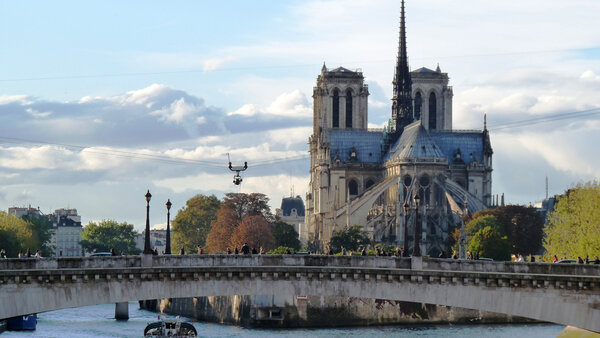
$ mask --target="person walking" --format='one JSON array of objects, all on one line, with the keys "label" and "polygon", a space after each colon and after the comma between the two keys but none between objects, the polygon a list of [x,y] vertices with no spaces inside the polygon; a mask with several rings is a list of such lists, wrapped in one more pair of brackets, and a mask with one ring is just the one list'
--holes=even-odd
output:
[{"label": "person walking", "polygon": [[36,259],[41,258],[41,254],[39,249],[37,250],[36,251],[35,256],[34,256]]},{"label": "person walking", "polygon": [[237,246],[236,245],[234,252],[235,255],[238,255],[239,254],[239,250]]},{"label": "person walking", "polygon": [[594,264],[600,265],[598,264],[600,264],[600,260],[598,256],[595,256]]},{"label": "person walking", "polygon": [[199,246],[198,244],[197,249],[197,251],[198,255],[202,255],[203,253],[203,249],[200,244]]},{"label": "person walking", "polygon": [[367,256],[366,248],[364,246],[361,251],[361,256]]},{"label": "person walking", "polygon": [[577,264],[582,264],[584,263],[582,258],[580,257],[582,256],[578,256],[577,259]]},{"label": "person walking", "polygon": [[185,255],[185,251],[184,247],[181,247],[180,251],[180,255]]},{"label": "person walking", "polygon": [[2,258],[6,259],[7,257],[5,250],[6,249],[1,249],[0,252],[0,258]]},{"label": "person walking", "polygon": [[31,258],[32,256],[30,248],[28,248],[26,252],[26,258]]},{"label": "person walking", "polygon": [[231,249],[228,247],[227,246],[227,251],[226,249],[227,255],[231,255],[232,253]]},{"label": "person walking", "polygon": [[250,254],[250,249],[248,245],[246,244],[248,243],[244,243],[241,249],[242,253],[243,254],[245,255]]},{"label": "person walking", "polygon": [[557,263],[559,259],[558,258],[556,254],[555,256],[554,254],[553,263]]},{"label": "person walking", "polygon": [[589,257],[587,254],[584,260],[585,265],[586,264],[589,264]]},{"label": "person walking", "polygon": [[346,251],[343,245],[341,247],[341,255],[344,256],[346,255]]}]

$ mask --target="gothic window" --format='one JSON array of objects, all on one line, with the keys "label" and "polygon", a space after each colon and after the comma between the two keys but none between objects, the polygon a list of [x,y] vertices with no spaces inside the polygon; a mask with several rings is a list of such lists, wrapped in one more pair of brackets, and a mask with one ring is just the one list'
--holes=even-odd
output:
[{"label": "gothic window", "polygon": [[352,128],[352,101],[352,94],[350,89],[348,89],[346,93],[346,128]]},{"label": "gothic window", "polygon": [[335,128],[339,128],[339,93],[338,89],[335,89],[333,93],[332,122],[332,127]]},{"label": "gothic window", "polygon": [[374,185],[374,181],[372,179],[368,179],[366,182],[365,187],[365,189],[367,189]]},{"label": "gothic window", "polygon": [[350,196],[354,196],[358,195],[358,184],[356,180],[350,180],[348,184],[349,194]]},{"label": "gothic window", "polygon": [[430,130],[434,130],[436,129],[437,107],[437,101],[435,93],[431,92],[429,99],[429,128]]},{"label": "gothic window", "polygon": [[428,175],[422,175],[419,180],[419,184],[421,188],[419,192],[421,196],[421,200],[425,205],[429,205],[430,203],[431,190],[430,187],[430,179]]},{"label": "gothic window", "polygon": [[422,97],[421,92],[417,92],[415,96],[414,103],[414,116],[415,120],[419,120],[421,118],[422,102]]}]

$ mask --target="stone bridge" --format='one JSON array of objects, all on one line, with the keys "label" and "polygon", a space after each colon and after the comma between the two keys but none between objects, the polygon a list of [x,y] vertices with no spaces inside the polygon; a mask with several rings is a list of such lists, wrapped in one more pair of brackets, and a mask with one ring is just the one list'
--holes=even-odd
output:
[{"label": "stone bridge", "polygon": [[96,257],[25,259],[0,259],[0,319],[58,309],[100,304],[163,298],[179,298],[204,296],[259,295],[269,294],[342,296],[403,301],[434,304],[495,312],[578,327],[600,333],[600,265],[564,265],[560,264],[495,262],[421,258],[297,255],[190,255],[186,256],[150,256]]}]

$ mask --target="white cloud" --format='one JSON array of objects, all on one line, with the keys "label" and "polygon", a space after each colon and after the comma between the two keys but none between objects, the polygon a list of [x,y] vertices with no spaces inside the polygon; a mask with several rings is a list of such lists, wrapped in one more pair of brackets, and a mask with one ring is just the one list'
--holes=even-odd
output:
[{"label": "white cloud", "polygon": [[312,110],[305,95],[299,90],[295,90],[293,91],[284,93],[278,96],[270,105],[265,108],[263,108],[256,104],[246,104],[234,111],[228,113],[229,116],[233,116],[237,115],[244,116],[269,115],[298,118],[308,118],[312,116]]},{"label": "white cloud", "polygon": [[216,70],[220,68],[225,64],[235,60],[235,58],[231,56],[225,56],[227,57],[207,59],[203,63],[203,69],[205,72],[212,71]]}]

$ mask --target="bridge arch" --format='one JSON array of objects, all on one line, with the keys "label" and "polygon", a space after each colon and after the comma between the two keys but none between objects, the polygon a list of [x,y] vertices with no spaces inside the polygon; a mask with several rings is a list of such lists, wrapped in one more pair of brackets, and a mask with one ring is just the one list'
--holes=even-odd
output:
[{"label": "bridge arch", "polygon": [[598,332],[600,328],[600,311],[596,304],[600,303],[600,287],[599,266],[587,270],[576,267],[561,275],[562,265],[555,268],[550,264],[487,263],[415,258],[411,259],[387,257],[335,257],[319,256],[307,257],[285,255],[276,257],[261,256],[209,256],[186,260],[169,257],[155,261],[159,266],[144,267],[140,266],[128,267],[41,270],[3,270],[0,279],[0,302],[15,305],[0,307],[0,318],[4,318],[65,308],[148,299],[214,296],[281,294],[286,295],[342,296],[403,301],[443,305],[508,314],[574,326]]}]

